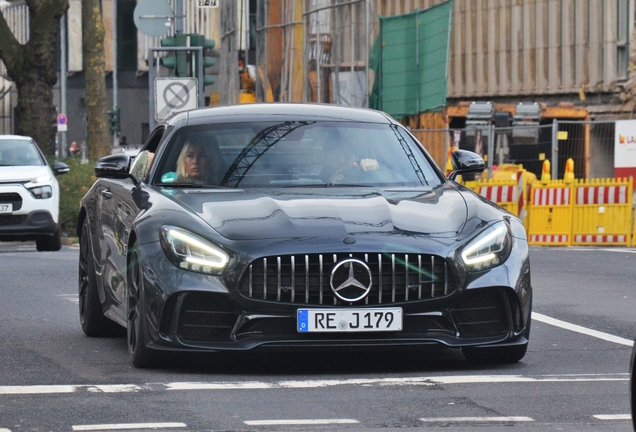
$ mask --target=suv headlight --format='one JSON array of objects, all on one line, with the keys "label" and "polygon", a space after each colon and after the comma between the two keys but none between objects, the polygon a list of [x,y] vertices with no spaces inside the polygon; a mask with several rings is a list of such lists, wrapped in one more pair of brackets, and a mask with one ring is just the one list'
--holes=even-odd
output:
[{"label": "suv headlight", "polygon": [[219,247],[205,239],[184,229],[173,226],[166,225],[161,228],[161,234],[160,238],[161,244],[166,255],[171,262],[180,268],[200,273],[212,275],[220,275],[225,269],[229,260],[229,255]]},{"label": "suv headlight", "polygon": [[44,199],[51,198],[52,196],[52,188],[49,184],[44,186],[38,186],[29,188],[29,190],[33,196],[37,199]]},{"label": "suv headlight", "polygon": [[509,229],[505,222],[498,222],[487,228],[479,234],[464,246],[461,252],[461,258],[469,271],[482,271],[496,266],[504,262],[510,254],[512,241]]}]

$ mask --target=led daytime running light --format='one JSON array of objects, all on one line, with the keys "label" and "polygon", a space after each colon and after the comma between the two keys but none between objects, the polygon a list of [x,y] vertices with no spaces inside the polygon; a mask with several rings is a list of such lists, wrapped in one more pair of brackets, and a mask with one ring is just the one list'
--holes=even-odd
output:
[{"label": "led daytime running light", "polygon": [[201,249],[220,260],[217,262],[190,256],[185,257],[185,260],[190,263],[203,266],[208,266],[219,269],[225,267],[229,261],[228,257],[224,254],[219,253],[219,251],[210,247],[202,242],[176,229],[168,229],[168,236],[174,237],[175,239],[180,240],[189,245]]},{"label": "led daytime running light", "polygon": [[491,260],[497,257],[493,251],[485,255],[479,255],[475,257],[471,258],[470,257],[474,252],[478,251],[485,245],[493,242],[494,238],[495,239],[506,232],[506,226],[501,225],[495,229],[495,230],[478,241],[475,244],[471,245],[462,252],[462,257],[467,265],[471,265]]}]

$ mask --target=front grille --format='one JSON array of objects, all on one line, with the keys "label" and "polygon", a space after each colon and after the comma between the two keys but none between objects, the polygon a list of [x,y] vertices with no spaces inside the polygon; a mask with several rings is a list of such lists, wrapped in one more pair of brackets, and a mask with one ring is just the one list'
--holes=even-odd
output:
[{"label": "front grille", "polygon": [[469,291],[464,293],[456,306],[451,312],[461,338],[480,337],[491,337],[503,335],[508,331],[507,304],[505,296],[502,292],[494,290],[477,290],[473,292]]},{"label": "front grille", "polygon": [[0,193],[0,203],[9,203],[13,205],[13,211],[16,211],[21,209],[22,205],[22,197],[17,193],[13,192],[11,193]]},{"label": "front grille", "polygon": [[[239,290],[242,295],[251,299],[296,304],[319,305],[386,304],[417,301],[443,297],[452,294],[456,288],[456,284],[448,268],[446,261],[441,257],[433,255],[373,253],[351,254],[321,254],[276,256],[263,258],[253,261],[242,277]],[[335,296],[330,286],[330,278],[332,270],[339,261],[352,258],[366,262],[371,270],[372,278],[372,289],[365,298],[357,302],[343,302]]]},{"label": "front grille", "polygon": [[23,224],[27,216],[23,215],[0,215],[0,226],[4,226],[19,225]]},{"label": "front grille", "polygon": [[221,296],[205,293],[187,293],[183,301],[180,306],[177,328],[177,332],[179,339],[185,342],[205,342],[222,341],[226,342],[230,340],[230,333],[237,319],[238,315],[233,304]]}]

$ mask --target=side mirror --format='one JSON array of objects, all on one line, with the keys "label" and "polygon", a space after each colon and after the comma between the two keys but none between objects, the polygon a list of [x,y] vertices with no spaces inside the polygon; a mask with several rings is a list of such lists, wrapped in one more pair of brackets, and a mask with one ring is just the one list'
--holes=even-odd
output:
[{"label": "side mirror", "polygon": [[477,154],[473,152],[465,150],[456,150],[451,155],[451,161],[453,170],[448,177],[451,181],[456,179],[457,175],[469,173],[482,173],[485,169],[485,162],[483,158]]},{"label": "side mirror", "polygon": [[97,177],[114,178],[128,178],[131,161],[130,156],[125,154],[112,154],[114,155],[109,155],[102,158],[98,161],[94,168],[94,172]]},{"label": "side mirror", "polygon": [[61,162],[55,162],[52,166],[51,168],[55,176],[60,175],[68,173],[70,171],[70,167],[65,163]]}]

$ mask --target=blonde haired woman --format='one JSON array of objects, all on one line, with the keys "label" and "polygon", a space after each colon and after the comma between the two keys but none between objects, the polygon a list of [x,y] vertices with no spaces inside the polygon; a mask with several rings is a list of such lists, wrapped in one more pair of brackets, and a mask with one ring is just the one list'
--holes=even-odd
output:
[{"label": "blonde haired woman", "polygon": [[176,181],[183,182],[210,184],[218,185],[225,174],[224,167],[223,157],[215,141],[202,143],[198,140],[187,140],[178,158],[177,163]]}]

